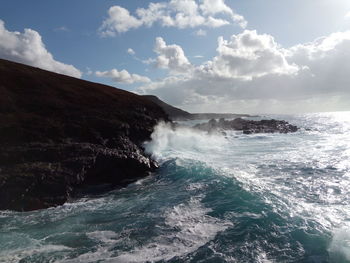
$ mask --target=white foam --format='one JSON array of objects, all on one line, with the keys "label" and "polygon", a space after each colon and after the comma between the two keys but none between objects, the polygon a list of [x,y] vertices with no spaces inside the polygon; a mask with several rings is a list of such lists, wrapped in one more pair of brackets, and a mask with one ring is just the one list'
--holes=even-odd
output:
[{"label": "white foam", "polygon": [[[60,206],[48,208],[49,209],[39,210],[27,213],[19,213],[18,216],[14,217],[14,220],[19,220],[22,224],[29,225],[35,225],[42,220],[54,222],[64,219],[70,216],[81,214],[85,212],[94,211],[101,209],[107,205],[107,204],[112,203],[111,197],[101,197],[97,198],[81,198],[76,200],[72,202],[67,202]],[[15,225],[18,223],[12,222],[10,223]]]},{"label": "white foam", "polygon": [[207,132],[196,130],[186,127],[173,128],[172,126],[161,121],[155,128],[151,136],[151,141],[145,143],[146,152],[150,154],[159,161],[163,161],[170,158],[183,157],[183,158],[196,159],[197,155],[219,151],[226,142],[225,138],[219,134],[208,134]]},{"label": "white foam", "polygon": [[335,262],[341,258],[346,260],[347,262],[350,261],[350,228],[348,227],[343,227],[339,229],[338,229],[334,232],[331,244],[329,248],[330,256],[334,261]]},{"label": "white foam", "polygon": [[33,247],[17,249],[18,250],[5,251],[1,252],[0,255],[0,262],[3,263],[16,263],[28,257],[33,256],[38,254],[55,252],[58,251],[65,251],[72,250],[72,248],[66,246],[60,245],[52,245],[48,244],[50,245],[37,245]]},{"label": "white foam", "polygon": [[144,262],[153,262],[163,260],[169,260],[175,257],[180,257],[197,250],[200,247],[204,245],[214,238],[218,233],[230,227],[232,223],[207,215],[212,209],[206,208],[202,205],[200,197],[195,198],[191,198],[187,203],[183,203],[167,210],[164,215],[165,224],[164,231],[170,234],[164,234],[157,237],[152,240],[147,244],[141,247],[136,247],[131,251],[115,255],[114,246],[119,243],[126,241],[113,231],[96,231],[85,234],[91,239],[101,243],[96,250],[80,255],[76,258],[72,259],[67,258],[56,262],[73,263],[90,263],[98,261],[107,262],[133,263]]},{"label": "white foam", "polygon": [[232,225],[230,222],[207,215],[212,210],[203,206],[198,198],[192,198],[189,202],[178,205],[165,212],[165,223],[172,231],[172,233],[168,235],[160,236],[153,241],[146,245],[135,249],[128,253],[124,253],[115,258],[116,262],[128,262],[132,263],[143,262],[153,262],[163,260],[169,260],[175,257],[180,257],[197,250],[200,247],[204,245],[215,237],[220,232]]},{"label": "white foam", "polygon": [[111,244],[115,243],[115,241],[119,236],[118,234],[112,231],[96,231],[85,234],[89,237],[89,238],[106,244],[110,243]]},{"label": "white foam", "polygon": [[95,247],[97,249],[92,249],[91,251],[81,254],[75,258],[69,258],[69,256],[59,261],[54,262],[56,263],[83,263],[106,262],[117,262],[114,257],[115,253],[114,248],[116,244],[125,242],[125,238],[123,238],[117,233],[113,231],[94,231],[86,233],[86,236],[90,239],[98,243]]},{"label": "white foam", "polygon": [[189,191],[195,191],[200,190],[207,187],[207,185],[203,183],[190,183],[190,184],[186,186],[186,190]]},{"label": "white foam", "polygon": [[[76,258],[72,259],[65,259],[54,262],[56,263],[86,263],[105,262],[109,262],[108,259],[110,259],[113,253],[111,252],[109,247],[98,247],[98,249],[94,252],[88,252],[84,254],[80,255]],[[115,261],[114,261],[112,262],[117,262]]]}]

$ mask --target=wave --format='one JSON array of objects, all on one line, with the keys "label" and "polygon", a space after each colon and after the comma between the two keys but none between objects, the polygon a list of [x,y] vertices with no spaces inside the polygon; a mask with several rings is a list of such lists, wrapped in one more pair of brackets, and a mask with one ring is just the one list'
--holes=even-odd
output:
[{"label": "wave", "polygon": [[[145,143],[145,149],[162,165],[153,175],[125,187],[94,198],[82,198],[55,208],[25,213],[9,212],[0,212],[0,262],[58,262],[62,263],[95,262],[261,262],[350,262],[350,224],[348,226],[350,197],[349,135],[343,132],[343,121],[331,122],[328,117],[320,117],[290,117],[299,126],[312,127],[312,132],[306,129],[294,134],[270,134],[246,135],[229,132],[225,135],[213,134],[184,127],[175,128],[163,122],[157,125],[150,141]],[[324,121],[329,121],[328,125],[322,125]]]},{"label": "wave", "polygon": [[315,241],[323,236],[322,245],[328,247],[330,257],[342,257],[344,263],[350,259],[349,235],[337,229],[346,221],[350,214],[343,206],[350,203],[348,186],[350,175],[349,155],[350,137],[343,131],[348,130],[350,122],[349,114],[331,114],[332,119],[327,115],[321,114],[316,116],[307,116],[307,123],[300,122],[300,126],[317,127],[318,133],[304,129],[295,134],[262,134],[250,136],[227,133],[227,137],[220,134],[211,134],[186,128],[173,128],[169,125],[162,123],[157,126],[152,136],[152,140],[146,144],[146,150],[158,160],[180,159],[179,164],[184,159],[202,162],[218,170],[220,175],[239,182],[244,190],[252,194],[269,206],[272,212],[283,219],[284,223],[291,232],[302,233],[298,242],[305,242],[303,235],[307,237],[314,235]]},{"label": "wave", "polygon": [[[47,254],[55,252],[68,251],[72,250],[72,248],[66,246],[60,245],[54,245],[50,244],[44,245],[40,245],[38,244],[33,247],[27,248],[17,249],[9,251],[5,251],[0,253],[0,262],[3,263],[13,263],[22,262],[22,260],[27,260],[31,258],[31,257],[35,257],[41,254],[41,261],[39,258],[38,261],[43,262],[48,262],[47,257],[46,259],[42,258]],[[36,262],[36,258],[31,261]]]},{"label": "wave", "polygon": [[350,229],[349,225],[348,227],[345,226],[343,227],[335,230],[333,234],[332,241],[329,248],[330,256],[332,262],[350,262]]},{"label": "wave", "polygon": [[181,257],[195,251],[202,246],[215,237],[219,232],[223,231],[232,225],[233,223],[210,216],[207,214],[212,210],[209,208],[205,208],[201,203],[199,198],[192,198],[189,202],[178,205],[166,211],[164,215],[166,227],[172,230],[172,234],[159,236],[152,242],[144,246],[134,249],[130,252],[121,254],[114,259],[118,262],[128,262],[132,263],[147,262],[152,262],[166,260],[166,261],[176,257]]},{"label": "wave", "polygon": [[231,222],[213,217],[208,215],[212,209],[204,207],[201,201],[201,196],[191,198],[188,202],[182,203],[166,210],[163,215],[164,225],[162,226],[160,222],[157,227],[161,229],[162,234],[154,237],[142,246],[136,247],[127,252],[118,252],[113,249],[121,244],[126,244],[130,241],[128,236],[124,236],[112,231],[98,231],[90,232],[86,234],[88,238],[99,244],[98,249],[80,255],[73,259],[65,259],[57,261],[62,263],[95,262],[123,262],[131,263],[165,261],[175,258],[180,258],[196,250],[211,240],[220,232],[233,225]]},{"label": "wave", "polygon": [[152,157],[161,162],[163,162],[172,158],[199,159],[204,155],[209,153],[212,155],[221,150],[227,142],[223,136],[215,133],[209,135],[207,132],[196,130],[186,127],[181,127],[173,128],[169,123],[160,122],[155,128],[151,136],[151,141],[146,142],[144,145],[147,153],[152,155]]}]

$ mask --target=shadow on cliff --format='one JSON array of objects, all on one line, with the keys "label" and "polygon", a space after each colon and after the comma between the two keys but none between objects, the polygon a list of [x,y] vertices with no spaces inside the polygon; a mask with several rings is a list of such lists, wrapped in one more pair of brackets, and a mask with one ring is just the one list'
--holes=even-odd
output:
[{"label": "shadow on cliff", "polygon": [[39,209],[62,204],[68,200],[77,188],[86,185],[110,184],[114,186],[122,186],[148,174],[157,166],[144,152],[142,142],[149,139],[154,127],[159,120],[169,121],[166,113],[155,103],[135,94],[115,88],[62,75],[0,59],[0,209],[8,209],[22,211]]}]

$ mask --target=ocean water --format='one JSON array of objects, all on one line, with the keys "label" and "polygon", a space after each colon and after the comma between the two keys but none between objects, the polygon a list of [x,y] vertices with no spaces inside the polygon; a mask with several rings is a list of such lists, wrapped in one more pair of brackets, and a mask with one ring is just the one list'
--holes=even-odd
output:
[{"label": "ocean water", "polygon": [[162,164],[156,173],[125,188],[97,196],[78,199],[59,207],[24,213],[5,211],[0,212],[0,262],[149,262],[320,262],[350,262],[350,112],[286,116],[263,116],[286,120],[302,128],[295,134],[266,134],[246,135],[236,132],[229,132],[225,135],[193,131],[187,128],[172,129],[164,124],[159,124],[152,135],[152,141],[145,144],[147,151]]}]

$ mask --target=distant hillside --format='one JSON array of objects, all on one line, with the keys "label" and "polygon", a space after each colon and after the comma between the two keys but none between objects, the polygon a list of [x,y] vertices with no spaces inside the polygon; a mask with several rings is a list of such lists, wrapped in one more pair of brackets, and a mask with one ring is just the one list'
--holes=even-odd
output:
[{"label": "distant hillside", "polygon": [[164,102],[157,97],[153,95],[144,95],[143,97],[147,98],[148,99],[160,106],[168,115],[172,120],[188,119],[192,119],[192,114],[188,112],[178,108],[172,106]]},{"label": "distant hillside", "polygon": [[142,97],[144,97],[150,100],[160,106],[168,115],[170,119],[175,121],[190,120],[194,120],[215,119],[224,118],[229,119],[243,117],[247,117],[251,116],[247,114],[243,114],[221,113],[190,113],[181,109],[175,107],[168,104],[161,100],[157,97],[153,95],[145,95]]}]

